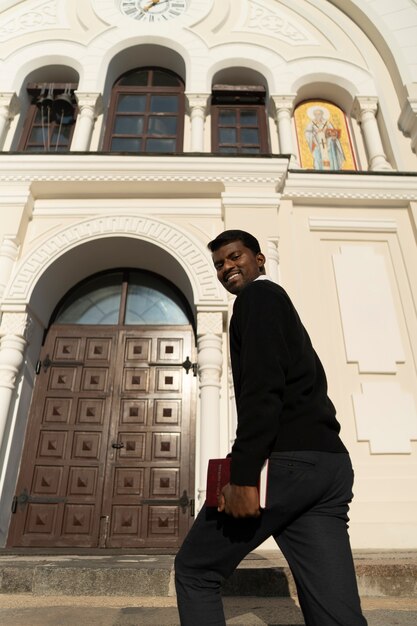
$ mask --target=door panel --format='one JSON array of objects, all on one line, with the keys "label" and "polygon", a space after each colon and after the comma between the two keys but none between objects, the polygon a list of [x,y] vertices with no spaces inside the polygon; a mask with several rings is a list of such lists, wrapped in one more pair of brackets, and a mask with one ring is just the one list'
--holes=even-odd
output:
[{"label": "door panel", "polygon": [[185,501],[193,494],[192,474],[194,377],[182,367],[182,362],[192,354],[192,332],[190,327],[145,327],[137,328],[58,326],[51,328],[41,357],[42,365],[36,382],[18,482],[8,542],[9,546],[65,547],[178,547],[191,524],[190,508]]}]

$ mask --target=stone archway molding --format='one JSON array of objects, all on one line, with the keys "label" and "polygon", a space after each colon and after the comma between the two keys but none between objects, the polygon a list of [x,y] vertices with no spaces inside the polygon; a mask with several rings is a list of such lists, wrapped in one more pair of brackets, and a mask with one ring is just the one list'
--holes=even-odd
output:
[{"label": "stone archway molding", "polygon": [[60,257],[70,250],[82,244],[102,238],[115,237],[129,237],[148,242],[170,253],[183,268],[189,279],[193,290],[194,302],[197,307],[205,306],[225,308],[226,299],[214,274],[210,256],[201,243],[191,235],[176,225],[156,218],[126,214],[92,218],[67,226],[51,236],[30,252],[18,263],[14,274],[4,295],[3,306],[9,310],[14,305],[29,304],[32,293],[41,275]]}]

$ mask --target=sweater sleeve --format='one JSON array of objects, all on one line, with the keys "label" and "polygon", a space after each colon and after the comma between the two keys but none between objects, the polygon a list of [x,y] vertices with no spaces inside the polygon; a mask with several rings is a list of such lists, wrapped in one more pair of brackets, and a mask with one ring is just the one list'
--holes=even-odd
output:
[{"label": "sweater sleeve", "polygon": [[269,455],[278,434],[283,401],[287,369],[290,357],[290,346],[294,341],[297,330],[296,313],[285,293],[266,281],[260,281],[249,284],[236,299],[230,328],[231,354],[237,407],[238,423],[235,442],[232,448],[231,483],[241,485],[257,485],[260,471],[265,460]]}]

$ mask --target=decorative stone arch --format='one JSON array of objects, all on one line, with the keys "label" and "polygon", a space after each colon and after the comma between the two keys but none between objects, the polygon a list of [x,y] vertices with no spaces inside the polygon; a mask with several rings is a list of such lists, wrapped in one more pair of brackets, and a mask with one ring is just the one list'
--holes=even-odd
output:
[{"label": "decorative stone arch", "polygon": [[[197,492],[200,504],[204,501],[205,487],[205,471],[208,459],[220,455],[220,393],[223,358],[222,349],[223,317],[227,310],[227,299],[216,279],[210,256],[204,245],[180,227],[157,218],[131,214],[95,217],[66,226],[47,238],[19,262],[4,295],[0,328],[0,446],[10,451],[13,438],[13,428],[6,428],[11,415],[21,415],[20,424],[25,423],[30,399],[26,391],[26,400],[19,404],[20,396],[16,392],[30,337],[30,325],[45,327],[49,318],[45,313],[39,315],[34,297],[37,287],[43,282],[44,293],[48,282],[45,278],[50,268],[57,267],[59,260],[72,252],[81,250],[83,245],[110,238],[128,238],[140,241],[170,255],[188,278],[197,315],[197,346],[198,356],[200,436],[197,453]],[[3,477],[7,471],[10,484],[14,484],[15,474],[19,459],[9,457],[10,467],[5,464]],[[6,490],[0,497],[1,509],[9,512],[11,493]],[[33,385],[33,371],[26,366],[27,385]],[[9,440],[2,441],[6,431]],[[41,332],[38,332],[38,351]]]},{"label": "decorative stone arch", "polygon": [[4,306],[10,309],[15,305],[29,304],[33,292],[42,274],[61,256],[81,244],[98,239],[112,237],[129,237],[148,242],[166,251],[175,258],[189,278],[196,307],[206,306],[225,307],[225,299],[215,278],[209,253],[189,234],[176,225],[151,217],[127,214],[92,218],[73,224],[62,229],[27,254],[20,262],[4,296]]}]

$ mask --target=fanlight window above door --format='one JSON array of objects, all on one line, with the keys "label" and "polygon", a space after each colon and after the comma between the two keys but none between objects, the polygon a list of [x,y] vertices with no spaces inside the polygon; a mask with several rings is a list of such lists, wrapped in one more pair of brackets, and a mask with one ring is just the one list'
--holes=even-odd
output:
[{"label": "fanlight window above door", "polygon": [[147,271],[130,270],[128,271],[119,271],[93,276],[74,288],[64,299],[59,306],[52,322],[59,324],[113,325],[190,325],[190,313],[187,305],[181,295],[173,285],[161,277]]}]

